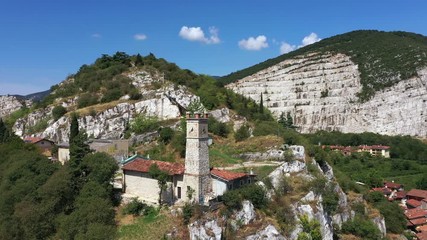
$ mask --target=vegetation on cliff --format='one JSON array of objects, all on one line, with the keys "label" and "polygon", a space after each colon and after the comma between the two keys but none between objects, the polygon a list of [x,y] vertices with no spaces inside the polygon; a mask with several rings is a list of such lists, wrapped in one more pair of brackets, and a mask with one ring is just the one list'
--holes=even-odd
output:
[{"label": "vegetation on cliff", "polygon": [[219,79],[219,82],[223,85],[231,83],[288,59],[313,53],[342,53],[348,55],[354,63],[358,65],[361,79],[362,90],[359,94],[359,99],[364,102],[374,95],[376,91],[389,87],[400,81],[417,75],[418,69],[427,65],[427,37],[417,34],[405,32],[387,32],[371,30],[359,30],[327,38],[319,42],[312,44],[275,58],[270,59],[245,69],[230,74]]}]

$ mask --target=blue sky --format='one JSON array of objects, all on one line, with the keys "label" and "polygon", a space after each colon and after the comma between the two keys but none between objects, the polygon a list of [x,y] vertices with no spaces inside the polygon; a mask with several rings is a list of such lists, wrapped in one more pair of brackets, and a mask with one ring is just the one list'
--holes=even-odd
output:
[{"label": "blue sky", "polygon": [[61,82],[70,74],[75,73],[81,65],[93,63],[101,54],[112,54],[118,51],[124,51],[131,55],[139,53],[146,55],[151,52],[157,56],[198,73],[222,76],[279,55],[285,52],[324,38],[354,30],[371,29],[390,31],[397,30],[413,32],[427,35],[427,0],[314,0],[296,1],[274,0],[201,0],[197,1],[171,0],[84,0],[1,0],[0,5],[0,94],[26,94],[49,89],[51,85]]}]

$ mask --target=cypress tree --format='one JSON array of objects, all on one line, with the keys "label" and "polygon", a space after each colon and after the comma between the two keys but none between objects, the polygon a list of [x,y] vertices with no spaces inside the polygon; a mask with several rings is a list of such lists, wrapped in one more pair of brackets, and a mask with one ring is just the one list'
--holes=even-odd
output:
[{"label": "cypress tree", "polygon": [[71,120],[70,131],[69,142],[70,144],[74,141],[73,140],[79,133],[78,117],[76,113],[73,113],[71,117],[72,118]]},{"label": "cypress tree", "polygon": [[263,96],[261,92],[260,103],[260,107],[259,111],[262,115],[264,113],[263,98]]}]

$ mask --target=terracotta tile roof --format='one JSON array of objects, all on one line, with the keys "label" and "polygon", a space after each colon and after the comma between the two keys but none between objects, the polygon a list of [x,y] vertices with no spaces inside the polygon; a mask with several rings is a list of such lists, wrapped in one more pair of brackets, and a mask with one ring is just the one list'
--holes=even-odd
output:
[{"label": "terracotta tile roof", "polygon": [[384,193],[382,194],[387,195],[391,194],[392,190],[388,188],[382,187],[383,188],[379,187],[381,188],[372,188],[371,191],[374,191]]},{"label": "terracotta tile roof", "polygon": [[392,182],[385,182],[384,185],[385,187],[394,189],[398,189],[402,187],[402,184],[400,184]]},{"label": "terracotta tile roof", "polygon": [[427,233],[427,225],[422,225],[424,226],[419,226],[415,229],[420,232],[424,232]]},{"label": "terracotta tile roof", "polygon": [[419,218],[415,219],[409,220],[412,225],[417,226],[419,226],[427,224],[427,218]]},{"label": "terracotta tile roof", "polygon": [[416,208],[420,206],[421,206],[421,201],[418,201],[414,199],[411,199],[406,201],[406,205],[411,206],[415,208]]},{"label": "terracotta tile roof", "polygon": [[417,233],[416,235],[418,240],[427,240],[427,232],[423,232],[421,233]]},{"label": "terracotta tile roof", "polygon": [[149,172],[149,169],[152,164],[157,164],[160,170],[167,172],[170,175],[176,175],[183,174],[185,169],[183,164],[152,160],[146,160],[138,158],[126,164],[122,167],[123,170],[127,170],[141,172]]},{"label": "terracotta tile roof", "polygon": [[410,209],[406,211],[405,212],[405,216],[409,219],[414,219],[424,217],[424,218],[427,217],[427,210],[421,209],[414,208],[416,209]]},{"label": "terracotta tile roof", "polygon": [[391,148],[389,146],[377,145],[370,145],[372,146],[365,145],[362,145],[358,146],[359,149],[368,150],[372,149],[377,150],[386,150]]},{"label": "terracotta tile roof", "polygon": [[410,197],[427,198],[427,190],[413,189],[408,192],[407,191],[407,196]]},{"label": "terracotta tile roof", "polygon": [[213,169],[211,170],[211,174],[218,177],[228,181],[234,180],[240,178],[247,176],[247,174],[245,173],[239,173],[225,170]]},{"label": "terracotta tile roof", "polygon": [[25,139],[24,137],[24,142],[29,143],[33,143],[33,144],[38,142],[44,140],[51,142],[52,141],[43,138],[35,137],[26,137]]},{"label": "terracotta tile roof", "polygon": [[404,191],[399,191],[395,193],[394,198],[397,199],[402,199],[406,197],[406,192]]}]

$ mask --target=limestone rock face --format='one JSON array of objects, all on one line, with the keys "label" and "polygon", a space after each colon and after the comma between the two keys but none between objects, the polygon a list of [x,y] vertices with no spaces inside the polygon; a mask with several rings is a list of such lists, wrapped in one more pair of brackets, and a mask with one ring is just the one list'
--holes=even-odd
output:
[{"label": "limestone rock face", "polygon": [[210,115],[218,121],[222,123],[225,123],[230,122],[230,113],[228,108],[224,108],[220,109],[214,110],[210,112]]},{"label": "limestone rock face", "polygon": [[268,176],[271,180],[272,184],[274,188],[278,188],[280,183],[281,178],[284,174],[289,173],[294,173],[303,171],[306,167],[306,164],[303,162],[297,161],[294,161],[290,162],[285,162],[268,175]]},{"label": "limestone rock face", "polygon": [[351,61],[349,57],[343,54],[321,53],[313,53],[294,57],[246,77],[234,83],[227,85],[227,88],[259,102],[262,92],[264,105],[277,117],[283,112],[290,112],[296,126],[302,133],[310,133],[319,130],[350,132],[358,133],[366,131],[389,135],[409,135],[423,137],[427,137],[427,120],[426,116],[427,102],[427,68],[418,70],[418,77],[403,80],[393,86],[376,93],[374,97],[365,103],[358,103],[357,93],[361,91],[360,73],[356,64]]},{"label": "limestone rock face", "polygon": [[380,216],[378,217],[376,217],[372,219],[372,221],[377,227],[380,231],[383,237],[385,237],[387,232],[386,233],[386,228],[385,221],[384,217]]},{"label": "limestone rock face", "polygon": [[248,200],[244,200],[242,203],[242,210],[236,213],[236,220],[242,221],[243,224],[246,225],[250,223],[255,217],[256,216],[253,204],[249,201]]},{"label": "limestone rock face", "polygon": [[270,224],[264,229],[260,231],[253,235],[246,237],[246,240],[286,240],[286,238],[282,235],[279,232],[274,226]]},{"label": "limestone rock face", "polygon": [[11,96],[3,95],[5,96],[0,96],[0,118],[4,117],[15,111],[20,109],[23,105],[21,101],[16,97],[15,96]]},{"label": "limestone rock face", "polygon": [[[164,80],[160,78],[155,78],[151,75],[142,71],[141,72],[131,73],[127,75],[134,81],[132,83],[139,89],[142,95],[142,100],[135,102],[123,102],[95,114],[81,116],[78,120],[80,128],[85,130],[88,136],[95,138],[114,139],[122,138],[126,127],[126,123],[131,122],[139,113],[145,116],[154,116],[161,120],[175,119],[180,117],[182,113],[192,101],[199,101],[199,97],[192,94],[183,86],[176,87],[166,81],[162,83],[163,88],[152,89],[151,85]],[[48,138],[56,142],[68,142],[70,118],[65,115],[55,122],[50,120],[47,128],[42,132],[35,135]],[[26,128],[33,126],[41,120],[51,116],[52,107],[35,111],[27,117],[23,119],[18,119],[13,128],[13,129],[18,136],[23,136]],[[75,104],[76,99],[70,102],[61,102],[62,106],[71,107]]]},{"label": "limestone rock face", "polygon": [[222,235],[222,230],[218,225],[218,224],[215,219],[210,221],[203,222],[201,221],[197,221],[193,223],[189,224],[188,228],[189,228],[190,239],[193,240],[220,240]]}]

